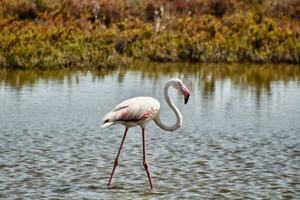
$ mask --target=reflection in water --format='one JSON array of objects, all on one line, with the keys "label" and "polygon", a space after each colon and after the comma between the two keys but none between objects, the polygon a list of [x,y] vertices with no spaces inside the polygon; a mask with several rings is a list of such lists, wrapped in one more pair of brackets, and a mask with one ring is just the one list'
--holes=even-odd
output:
[{"label": "reflection in water", "polygon": [[202,96],[205,98],[210,98],[214,95],[216,81],[220,81],[222,83],[228,79],[235,86],[241,89],[250,89],[254,91],[258,100],[262,93],[266,92],[267,94],[271,94],[271,83],[281,81],[286,84],[290,81],[300,81],[300,70],[299,66],[291,65],[261,65],[239,64],[230,65],[222,64],[203,64],[199,65],[195,64],[161,64],[149,63],[147,64],[138,64],[132,69],[134,70],[143,72],[143,76],[152,79],[157,80],[162,75],[168,75],[173,76],[180,73],[184,80],[186,75],[191,75],[200,82],[197,84],[204,84],[200,88],[202,92]]},{"label": "reflection in water", "polygon": [[[0,69],[0,84],[1,84],[15,88],[17,90],[21,90],[25,86],[34,87],[34,85],[40,81],[42,81],[46,83],[50,81],[54,81],[58,83],[63,84],[65,80],[68,85],[79,84],[79,80],[78,76],[80,72],[81,75],[87,75],[88,71],[84,71],[62,70],[48,70],[50,71],[44,70],[20,70]],[[103,70],[93,71],[93,81],[103,78],[116,72],[114,69],[110,70],[106,69],[108,70]]]},{"label": "reflection in water", "polygon": [[[207,99],[211,99],[214,95],[216,82],[220,82],[221,86],[225,82],[229,80],[232,85],[243,90],[252,90],[256,96],[258,102],[263,92],[269,95],[273,92],[271,86],[272,82],[282,82],[286,84],[290,81],[299,82],[300,78],[300,70],[299,66],[291,65],[261,65],[239,64],[232,65],[218,64],[203,64],[199,65],[195,64],[185,64],[181,63],[177,64],[171,63],[166,64],[156,63],[135,63],[132,68],[125,68],[108,70],[92,71],[93,80],[102,79],[117,72],[118,75],[117,82],[122,83],[128,71],[134,71],[141,72],[142,79],[152,79],[155,85],[161,76],[179,76],[186,82],[192,84],[197,84],[199,89],[200,89],[202,98]],[[0,71],[0,84],[8,85],[18,90],[25,86],[33,87],[35,83],[41,80],[46,82],[53,80],[62,83],[66,80],[68,84],[79,84],[78,73],[83,75],[89,73],[86,71],[54,70],[48,71],[39,71],[29,70],[25,71],[17,70],[4,70],[6,69]]]}]

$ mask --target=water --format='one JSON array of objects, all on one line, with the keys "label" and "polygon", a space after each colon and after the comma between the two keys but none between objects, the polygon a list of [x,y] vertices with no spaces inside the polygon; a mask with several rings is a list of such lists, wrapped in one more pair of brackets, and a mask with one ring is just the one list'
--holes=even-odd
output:
[{"label": "water", "polygon": [[[183,199],[295,199],[300,197],[300,72],[299,66],[223,66],[211,65],[205,66],[165,64],[136,64],[133,68],[108,71],[20,71],[0,70],[0,199]],[[134,96],[147,95],[155,97],[162,103],[162,118],[170,124],[175,118],[164,102],[161,90],[165,82],[172,77],[179,77],[185,82],[192,94],[187,105],[183,105],[183,97],[178,93],[171,90],[170,95],[183,114],[183,127],[173,133],[168,133],[161,130],[152,123],[147,126],[147,139],[148,161],[154,185],[154,191],[150,190],[142,164],[141,129],[137,128],[130,129],[120,157],[120,164],[117,169],[110,190],[106,186],[124,130],[122,126],[114,126],[108,129],[100,129],[100,122],[103,116],[121,101]]]}]

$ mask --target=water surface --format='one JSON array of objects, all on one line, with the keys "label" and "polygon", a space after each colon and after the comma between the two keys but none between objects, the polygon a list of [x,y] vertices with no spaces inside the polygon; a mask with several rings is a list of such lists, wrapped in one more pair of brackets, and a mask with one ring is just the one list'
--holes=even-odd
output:
[{"label": "water surface", "polygon": [[[0,198],[7,199],[144,199],[225,199],[297,199],[300,195],[300,70],[298,66],[275,65],[271,66],[188,65],[164,64],[143,64],[137,63],[133,68],[110,71],[32,71],[0,70]],[[179,77],[185,82],[192,94],[188,104],[184,106],[182,96],[174,91],[170,91],[171,97],[183,114],[183,126],[175,132],[169,133],[159,129],[153,122],[147,126],[147,139],[148,161],[154,184],[154,190],[150,191],[142,163],[141,130],[137,128],[130,129],[121,154],[120,161],[113,180],[111,189],[107,189],[106,185],[124,130],[123,126],[114,126],[108,129],[100,129],[100,122],[103,116],[120,102],[128,98],[145,95],[157,98],[162,103],[162,117],[166,123],[172,123],[175,118],[164,101],[161,90],[165,82],[172,77]]]}]

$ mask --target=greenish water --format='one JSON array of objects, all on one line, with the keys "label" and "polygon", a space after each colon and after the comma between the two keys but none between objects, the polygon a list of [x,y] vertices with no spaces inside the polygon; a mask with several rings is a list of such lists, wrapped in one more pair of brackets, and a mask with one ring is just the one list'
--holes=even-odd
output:
[{"label": "greenish water", "polygon": [[[108,71],[32,71],[0,70],[0,198],[5,199],[181,199],[296,199],[300,194],[300,66],[277,65],[265,66],[194,65],[158,64],[135,64],[133,68]],[[164,102],[161,89],[166,81],[174,77],[179,77],[185,82],[192,94],[188,104],[184,106],[182,96],[172,91],[171,97],[183,114],[183,126],[174,133],[163,132],[151,122],[147,128],[148,161],[153,180],[154,190],[150,191],[142,163],[141,130],[137,128],[130,129],[120,159],[120,164],[117,169],[110,190],[106,186],[124,130],[123,126],[114,126],[108,129],[100,129],[100,122],[103,116],[120,102],[128,98],[145,95],[157,98],[162,104],[162,118],[171,124],[175,118]]]}]

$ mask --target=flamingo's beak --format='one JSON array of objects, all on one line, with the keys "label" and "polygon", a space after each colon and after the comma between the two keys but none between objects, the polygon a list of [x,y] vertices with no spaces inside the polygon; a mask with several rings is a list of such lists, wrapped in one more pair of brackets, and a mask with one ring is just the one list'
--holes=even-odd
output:
[{"label": "flamingo's beak", "polygon": [[190,92],[186,86],[184,85],[182,85],[181,90],[184,97],[184,102],[186,105],[188,101],[190,96]]},{"label": "flamingo's beak", "polygon": [[186,97],[185,95],[184,102],[186,105],[189,99],[190,94],[189,93]]}]

